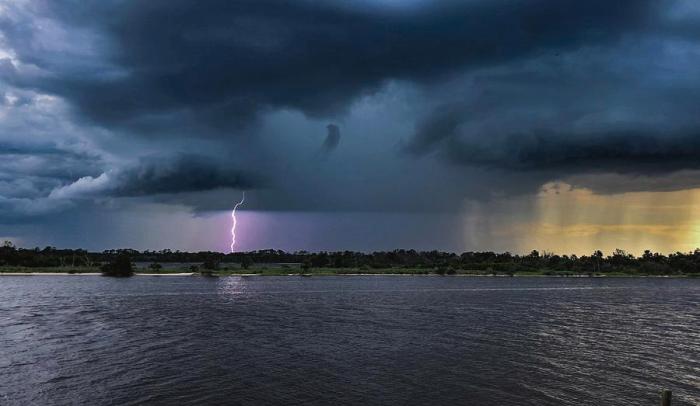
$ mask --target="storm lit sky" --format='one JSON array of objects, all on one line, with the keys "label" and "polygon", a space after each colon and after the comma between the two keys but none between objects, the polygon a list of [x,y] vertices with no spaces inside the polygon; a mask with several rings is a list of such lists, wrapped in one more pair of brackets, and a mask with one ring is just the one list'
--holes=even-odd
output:
[{"label": "storm lit sky", "polygon": [[700,2],[693,0],[443,0],[279,1],[265,0],[133,0],[0,0],[0,238],[22,246],[204,250],[227,251],[230,243],[230,210],[246,190],[246,202],[238,211],[237,249],[338,250],[437,249],[451,251],[547,251],[582,254],[619,248],[638,254],[646,248],[666,253],[700,248]]}]

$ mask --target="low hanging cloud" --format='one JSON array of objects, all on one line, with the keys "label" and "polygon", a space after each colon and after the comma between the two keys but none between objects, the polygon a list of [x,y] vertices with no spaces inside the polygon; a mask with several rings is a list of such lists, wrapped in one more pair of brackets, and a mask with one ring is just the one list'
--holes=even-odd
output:
[{"label": "low hanging cloud", "polygon": [[561,174],[594,172],[603,173],[640,174],[651,174],[666,173],[686,169],[700,169],[700,128],[698,132],[674,134],[639,132],[635,131],[623,132],[614,131],[595,134],[561,134],[545,131],[526,134],[514,134],[487,141],[452,139],[447,149],[449,157],[457,163],[511,170],[554,170]]},{"label": "low hanging cloud", "polygon": [[56,199],[70,199],[108,196],[117,197],[130,197],[189,192],[205,191],[220,188],[235,188],[250,189],[256,185],[258,179],[242,171],[236,171],[216,163],[205,157],[193,155],[183,155],[173,158],[144,158],[136,165],[103,173],[96,177],[89,176],[81,178],[74,182],[57,188],[50,193],[49,198]]},{"label": "low hanging cloud", "polygon": [[[618,182],[619,188],[596,187],[594,177],[588,176],[586,186],[602,191],[648,188],[669,187],[669,182],[649,181],[649,177],[665,177],[679,171],[700,169],[700,117],[695,103],[700,99],[700,80],[692,73],[694,64],[700,63],[700,53],[692,52],[685,58],[679,60],[677,50],[656,38],[646,37],[643,41],[631,42],[620,48],[586,48],[563,55],[547,55],[521,64],[503,66],[470,74],[445,86],[468,89],[468,97],[439,104],[417,121],[414,132],[406,138],[401,151],[415,157],[434,155],[465,168],[480,168],[505,172],[540,172],[555,180],[590,174],[617,174],[627,176],[626,182]],[[675,188],[682,188],[685,177],[674,177]],[[683,42],[683,46],[698,52],[700,46]],[[658,77],[670,77],[669,81],[658,81]],[[635,68],[636,64],[646,63],[645,67]]]},{"label": "low hanging cloud", "polygon": [[416,126],[416,130],[403,145],[403,152],[416,157],[433,154],[446,158],[449,162],[467,167],[477,167],[507,171],[547,171],[558,177],[589,173],[611,173],[635,175],[660,176],[686,169],[700,169],[700,123],[693,113],[680,109],[670,112],[660,112],[663,117],[674,117],[670,123],[624,122],[606,117],[595,117],[596,113],[584,102],[572,100],[570,106],[575,117],[537,119],[535,111],[528,115],[526,109],[522,116],[512,114],[513,106],[524,101],[504,99],[500,106],[491,111],[479,111],[479,105],[460,104],[441,107],[427,116]]}]

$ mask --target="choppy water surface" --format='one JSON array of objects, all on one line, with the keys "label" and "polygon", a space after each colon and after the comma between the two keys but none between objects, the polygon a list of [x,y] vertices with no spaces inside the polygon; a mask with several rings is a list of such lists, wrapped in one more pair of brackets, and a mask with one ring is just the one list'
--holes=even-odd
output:
[{"label": "choppy water surface", "polygon": [[198,404],[448,404],[493,405],[657,405],[659,388],[673,389],[675,405],[700,405],[700,280],[422,277],[236,277],[218,278],[176,277],[137,277],[125,279],[79,276],[0,277],[0,405]]}]

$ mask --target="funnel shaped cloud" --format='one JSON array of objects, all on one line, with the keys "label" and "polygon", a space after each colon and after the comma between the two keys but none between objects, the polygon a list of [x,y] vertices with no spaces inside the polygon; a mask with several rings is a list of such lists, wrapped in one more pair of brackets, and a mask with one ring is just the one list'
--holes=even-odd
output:
[{"label": "funnel shaped cloud", "polygon": [[340,134],[340,130],[338,126],[334,124],[330,124],[326,126],[327,130],[327,135],[322,146],[325,152],[330,152],[334,150],[338,145],[340,141],[341,136]]}]

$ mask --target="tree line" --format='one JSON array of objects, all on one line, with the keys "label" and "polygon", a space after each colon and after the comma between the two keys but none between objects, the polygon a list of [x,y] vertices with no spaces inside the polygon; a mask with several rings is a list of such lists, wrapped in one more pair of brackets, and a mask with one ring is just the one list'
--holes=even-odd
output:
[{"label": "tree line", "polygon": [[98,267],[111,262],[118,258],[128,257],[131,261],[155,264],[164,263],[198,263],[209,269],[230,265],[249,267],[276,264],[296,265],[303,268],[334,268],[385,269],[389,268],[422,269],[430,272],[450,274],[462,271],[479,271],[501,273],[544,272],[582,274],[616,273],[663,274],[700,274],[700,249],[685,253],[679,252],[668,255],[646,251],[639,257],[618,249],[606,256],[602,251],[596,251],[590,255],[561,255],[545,252],[533,251],[525,255],[488,252],[465,252],[460,254],[437,251],[395,250],[366,253],[350,251],[326,252],[309,252],[305,251],[289,252],[271,249],[227,254],[209,251],[189,252],[166,250],[157,251],[125,249],[107,250],[100,252],[91,252],[81,249],[59,249],[52,247],[27,249],[15,247],[11,242],[5,242],[0,248],[0,266],[39,267]]}]

